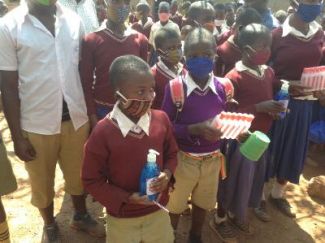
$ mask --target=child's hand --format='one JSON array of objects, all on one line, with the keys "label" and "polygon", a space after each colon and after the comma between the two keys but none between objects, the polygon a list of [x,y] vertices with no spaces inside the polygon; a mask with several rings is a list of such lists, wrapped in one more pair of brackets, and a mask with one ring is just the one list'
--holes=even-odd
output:
[{"label": "child's hand", "polygon": [[288,90],[290,95],[293,96],[302,96],[307,95],[307,93],[310,88],[301,84],[299,83],[301,82],[290,82],[290,85]]},{"label": "child's hand", "polygon": [[131,204],[150,205],[154,205],[153,204],[148,198],[147,195],[142,196],[141,197],[139,193],[133,193],[133,195],[132,193],[128,199],[128,202]]},{"label": "child's hand", "polygon": [[166,171],[161,172],[159,176],[151,183],[150,188],[153,192],[160,193],[166,190],[167,188],[172,175],[170,171],[168,170],[164,170]]},{"label": "child's hand", "polygon": [[250,135],[247,131],[247,133],[240,134],[237,138],[237,141],[240,143],[242,143],[246,142],[247,138],[248,139]]},{"label": "child's hand", "polygon": [[283,104],[277,101],[271,100],[267,100],[269,101],[266,101],[259,103],[255,105],[256,107],[256,112],[267,113],[275,114],[286,111],[283,105]]},{"label": "child's hand", "polygon": [[222,134],[221,130],[217,128],[213,125],[213,120],[215,119],[211,119],[204,122],[191,125],[188,128],[191,135],[200,136],[209,141],[213,141],[212,142],[219,140],[222,135]]}]

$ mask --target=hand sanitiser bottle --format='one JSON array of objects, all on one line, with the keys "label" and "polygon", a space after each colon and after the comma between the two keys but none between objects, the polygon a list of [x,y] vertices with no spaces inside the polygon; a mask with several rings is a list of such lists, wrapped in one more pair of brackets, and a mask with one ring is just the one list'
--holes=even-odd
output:
[{"label": "hand sanitiser bottle", "polygon": [[143,195],[147,195],[150,201],[155,201],[159,194],[150,190],[150,186],[154,179],[155,179],[159,176],[160,172],[160,170],[157,164],[157,157],[159,154],[158,152],[152,149],[150,149],[147,158],[147,162],[143,169],[142,170],[140,180],[140,194]]},{"label": "hand sanitiser bottle", "polygon": [[287,83],[283,83],[283,84],[280,91],[276,94],[275,99],[276,100],[282,103],[284,108],[287,110],[279,114],[281,119],[284,119],[286,117],[288,105],[289,103],[289,98],[290,98],[288,90],[289,90],[289,84]]}]

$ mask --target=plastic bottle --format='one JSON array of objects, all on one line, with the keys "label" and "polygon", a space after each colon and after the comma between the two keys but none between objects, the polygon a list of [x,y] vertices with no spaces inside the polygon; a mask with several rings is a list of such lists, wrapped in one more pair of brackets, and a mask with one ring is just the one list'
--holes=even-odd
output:
[{"label": "plastic bottle", "polygon": [[140,195],[147,195],[150,201],[155,201],[157,198],[159,194],[150,190],[150,186],[154,179],[155,179],[159,176],[160,172],[160,170],[157,164],[157,155],[159,155],[160,154],[156,151],[152,149],[150,149],[147,156],[147,162],[143,169],[142,170],[140,180]]},{"label": "plastic bottle", "polygon": [[[289,87],[288,83],[283,83],[283,84],[280,91],[276,94],[275,99],[276,100],[283,104],[284,108],[287,110],[289,102],[289,93],[288,91]],[[287,111],[284,111],[279,114],[281,118],[281,119],[285,118]]]}]

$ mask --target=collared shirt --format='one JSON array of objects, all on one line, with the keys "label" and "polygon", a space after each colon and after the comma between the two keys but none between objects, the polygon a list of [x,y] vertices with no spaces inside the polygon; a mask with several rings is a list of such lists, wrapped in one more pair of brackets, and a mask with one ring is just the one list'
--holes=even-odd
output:
[{"label": "collared shirt", "polygon": [[247,71],[255,76],[260,78],[264,76],[265,72],[266,69],[267,71],[268,66],[266,65],[262,65],[258,66],[259,72],[255,71],[257,70],[251,69],[252,68],[245,66],[247,65],[244,65],[242,61],[240,61],[236,63],[235,67],[238,72],[240,72]]},{"label": "collared shirt", "polygon": [[177,77],[182,73],[184,65],[182,63],[178,63],[177,66],[177,73],[175,73],[168,68],[161,60],[161,57],[158,57],[157,68],[159,68],[165,75],[171,77],[169,78],[173,79]]},{"label": "collared shirt", "polygon": [[78,2],[75,0],[59,0],[60,3],[64,6],[70,9],[79,15],[82,21],[85,28],[85,33],[87,34],[95,31],[99,27],[99,23],[98,21],[96,8],[95,4],[93,0],[80,0],[82,1]]},{"label": "collared shirt", "polygon": [[282,28],[283,32],[282,33],[282,37],[285,37],[289,35],[290,34],[299,38],[308,39],[312,38],[321,28],[321,26],[315,21],[309,23],[309,30],[307,34],[306,35],[301,32],[290,25],[290,18],[289,16],[283,24]]},{"label": "collared shirt", "polygon": [[88,121],[87,112],[83,92],[78,70],[80,42],[83,35],[83,27],[80,19],[76,14],[57,3],[57,7],[55,29],[55,38],[37,18],[29,14],[27,5],[23,4],[13,10],[5,16],[0,24],[0,70],[7,71],[18,71],[21,125],[23,130],[34,133],[48,135],[59,134],[61,129],[62,110],[63,98],[67,103],[71,119],[76,130]]},{"label": "collared shirt", "polygon": [[149,39],[149,45],[150,43],[153,47],[154,45],[154,41],[155,35],[158,30],[162,28],[169,28],[173,29],[179,33],[180,35],[180,30],[177,24],[170,20],[164,25],[162,25],[159,20],[158,22],[157,22],[152,25],[151,31]]},{"label": "collared shirt", "polygon": [[147,113],[141,117],[137,123],[136,125],[133,121],[132,121],[122,112],[118,106],[118,103],[116,103],[111,113],[109,114],[110,118],[116,120],[123,136],[125,138],[130,131],[139,134],[143,131],[148,137],[149,135],[150,121],[150,117],[149,113]]},{"label": "collared shirt", "polygon": [[201,91],[206,91],[209,87],[213,93],[217,95],[218,95],[218,93],[215,86],[214,79],[214,77],[211,73],[209,79],[204,89],[202,89],[197,85],[189,74],[186,74],[185,79],[185,83],[187,87],[187,97],[196,89],[200,90]]}]

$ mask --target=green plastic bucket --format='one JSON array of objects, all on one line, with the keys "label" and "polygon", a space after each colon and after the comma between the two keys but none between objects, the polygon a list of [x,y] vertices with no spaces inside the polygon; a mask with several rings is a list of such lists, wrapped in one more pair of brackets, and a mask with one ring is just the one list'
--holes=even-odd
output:
[{"label": "green plastic bucket", "polygon": [[267,149],[270,143],[270,140],[268,136],[263,133],[259,131],[255,131],[255,132],[250,134],[249,138],[242,144],[241,143],[240,150],[241,154],[251,161],[258,161]]}]

